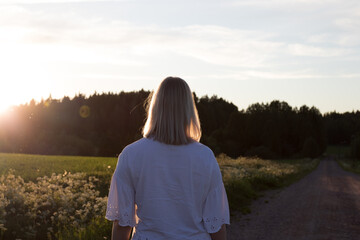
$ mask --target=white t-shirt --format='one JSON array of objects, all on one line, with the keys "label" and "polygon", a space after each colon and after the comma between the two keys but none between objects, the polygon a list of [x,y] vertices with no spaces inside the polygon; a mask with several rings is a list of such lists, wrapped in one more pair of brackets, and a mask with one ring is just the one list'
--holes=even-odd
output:
[{"label": "white t-shirt", "polygon": [[230,223],[228,202],[219,167],[212,151],[203,144],[196,142],[185,145],[167,145],[151,139],[143,138],[125,147],[120,155],[116,169],[112,177],[107,207],[106,218],[111,221],[118,220],[120,226],[135,226],[134,240],[211,240],[209,233],[219,232],[221,225]]}]

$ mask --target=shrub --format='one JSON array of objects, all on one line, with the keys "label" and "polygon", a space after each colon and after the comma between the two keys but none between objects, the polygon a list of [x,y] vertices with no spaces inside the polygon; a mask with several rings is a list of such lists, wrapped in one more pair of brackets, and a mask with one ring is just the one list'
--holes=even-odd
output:
[{"label": "shrub", "polygon": [[[99,192],[95,189],[94,185],[97,180],[94,176],[86,179],[86,175],[82,173],[71,174],[67,173],[42,177],[37,178],[37,182],[26,182],[20,177],[15,175],[11,172],[0,177],[0,237],[7,240],[18,239],[84,239],[86,233],[98,228],[98,226],[110,233],[111,226],[104,218],[106,209],[107,197],[99,197]],[[104,236],[99,236],[93,235],[93,239],[103,239]]]},{"label": "shrub", "polygon": [[271,150],[271,149],[265,146],[260,146],[252,148],[245,153],[246,156],[255,157],[257,157],[265,159],[275,159],[276,157],[276,156]]},{"label": "shrub", "polygon": [[259,194],[255,190],[252,185],[248,180],[244,179],[231,179],[226,182],[225,181],[225,186],[229,203],[229,206],[231,210],[237,210],[243,213],[250,213],[250,209],[249,207],[251,203],[254,199],[258,198]]},{"label": "shrub", "polygon": [[360,160],[360,134],[356,135],[356,136],[352,138],[351,145],[351,157],[355,158],[359,160]]}]

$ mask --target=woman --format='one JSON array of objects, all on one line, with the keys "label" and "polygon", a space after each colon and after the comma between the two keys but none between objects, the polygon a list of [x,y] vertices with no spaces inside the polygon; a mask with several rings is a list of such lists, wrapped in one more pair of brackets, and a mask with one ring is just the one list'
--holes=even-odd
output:
[{"label": "woman", "polygon": [[218,164],[211,149],[199,143],[201,135],[200,124],[192,93],[186,82],[180,78],[174,77],[168,77],[162,81],[157,90],[152,94],[148,108],[147,119],[143,131],[143,138],[125,147],[119,157],[116,169],[112,177],[107,208],[106,218],[114,222],[113,225],[112,240],[129,240],[132,228],[136,227],[132,239],[137,240],[222,240],[226,239],[226,233],[225,224],[229,224],[229,211],[227,198]]}]

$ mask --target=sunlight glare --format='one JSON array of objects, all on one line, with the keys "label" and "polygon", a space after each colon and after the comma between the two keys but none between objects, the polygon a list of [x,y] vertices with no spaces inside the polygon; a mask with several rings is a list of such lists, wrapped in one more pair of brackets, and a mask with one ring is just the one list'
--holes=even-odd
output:
[{"label": "sunlight glare", "polygon": [[48,96],[50,92],[47,69],[46,64],[43,58],[44,54],[41,52],[41,48],[36,48],[18,44],[7,44],[4,46],[0,47],[2,54],[0,57],[0,66],[2,66],[2,70],[0,72],[1,85],[0,86],[0,112],[5,113],[8,108],[13,105],[25,104],[32,99],[39,101],[41,97]]},{"label": "sunlight glare", "polygon": [[1,101],[0,103],[0,116],[7,113],[9,110],[10,106],[7,105],[2,103]]}]

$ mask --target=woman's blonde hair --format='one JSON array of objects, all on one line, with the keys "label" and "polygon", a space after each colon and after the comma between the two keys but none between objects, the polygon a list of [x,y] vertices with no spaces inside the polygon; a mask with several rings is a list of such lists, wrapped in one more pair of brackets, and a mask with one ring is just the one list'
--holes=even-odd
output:
[{"label": "woman's blonde hair", "polygon": [[187,144],[194,141],[199,141],[201,137],[201,128],[197,110],[195,104],[193,95],[187,83],[183,79],[176,77],[166,77],[160,84],[156,91],[149,95],[147,102],[147,119],[143,129],[143,136],[146,138],[152,138],[165,144],[180,145]]}]

